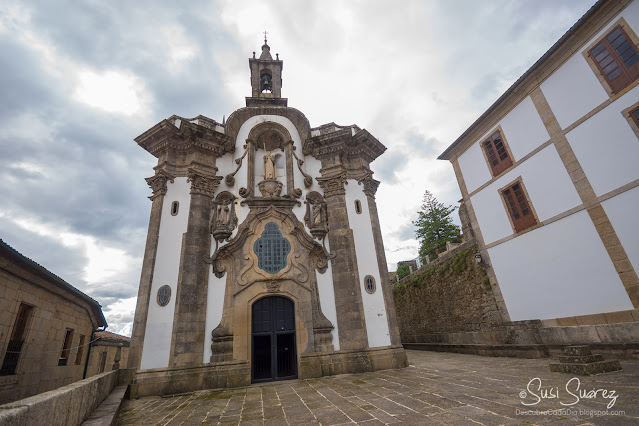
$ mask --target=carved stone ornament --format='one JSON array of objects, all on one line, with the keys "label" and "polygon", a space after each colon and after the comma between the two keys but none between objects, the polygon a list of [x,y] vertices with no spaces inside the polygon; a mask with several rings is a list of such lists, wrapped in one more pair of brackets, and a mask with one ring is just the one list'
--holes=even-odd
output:
[{"label": "carved stone ornament", "polygon": [[207,176],[195,169],[189,167],[189,171],[187,181],[191,183],[191,189],[190,193],[195,194],[204,195],[212,198],[214,194],[216,188],[219,184],[222,179],[222,176]]},{"label": "carved stone ornament", "polygon": [[145,179],[147,183],[151,188],[153,192],[153,196],[147,197],[152,200],[156,197],[160,195],[165,195],[167,191],[167,180],[173,183],[175,178],[174,176],[168,173],[162,169],[158,169],[153,177],[150,177]]},{"label": "carved stone ornament", "polygon": [[276,197],[280,196],[282,190],[283,184],[277,180],[273,179],[266,179],[258,183],[258,187],[263,197]]},{"label": "carved stone ornament", "polygon": [[216,241],[217,242],[228,241],[232,234],[238,223],[238,219],[235,210],[235,203],[236,197],[228,191],[224,191],[218,194],[213,204],[213,213],[210,224],[210,231]]},{"label": "carved stone ornament", "polygon": [[312,177],[303,171],[301,166],[304,164],[304,161],[298,158],[295,152],[296,148],[295,146],[292,146],[292,154],[295,158],[296,159],[298,168],[304,177],[304,183],[306,188],[309,188],[312,184]]},{"label": "carved stone ornament", "polygon": [[309,229],[312,236],[321,241],[326,235],[328,231],[327,204],[323,197],[317,191],[310,191],[306,197],[306,212],[304,218],[305,224]]},{"label": "carved stone ornament", "polygon": [[232,173],[228,174],[225,178],[225,182],[227,186],[232,187],[235,183],[235,179],[234,177],[242,166],[242,162],[248,152],[248,143],[243,146],[243,147],[245,151],[241,157],[235,160],[235,162],[237,166],[236,170]]},{"label": "carved stone ornament", "polygon": [[330,197],[336,195],[345,195],[345,189],[344,185],[347,185],[346,176],[345,172],[337,175],[317,178],[316,179],[323,190],[325,197]]},{"label": "carved stone ornament", "polygon": [[[319,273],[324,273],[328,266],[328,260],[335,256],[328,253],[324,247],[318,243],[308,234],[292,212],[291,207],[277,207],[272,205],[262,207],[252,208],[246,219],[238,229],[236,236],[214,253],[207,262],[213,266],[213,271],[218,278],[222,278],[229,269],[235,271],[234,282],[237,286],[236,291],[256,281],[270,280],[276,277],[290,279],[301,285],[306,285],[309,279],[310,268],[317,269]],[[261,235],[260,224],[268,221],[273,221],[280,224],[282,231],[290,241],[293,249],[289,255],[290,259],[287,263],[286,267],[276,274],[270,274],[258,268],[256,255],[251,252],[254,241]]]},{"label": "carved stone ornament", "polygon": [[268,292],[277,292],[279,291],[281,282],[278,280],[269,280],[271,281],[266,281],[266,287]]},{"label": "carved stone ornament", "polygon": [[380,182],[372,178],[373,173],[369,171],[366,176],[358,180],[359,184],[364,186],[363,191],[365,195],[370,196],[374,198],[377,190],[379,186]]}]

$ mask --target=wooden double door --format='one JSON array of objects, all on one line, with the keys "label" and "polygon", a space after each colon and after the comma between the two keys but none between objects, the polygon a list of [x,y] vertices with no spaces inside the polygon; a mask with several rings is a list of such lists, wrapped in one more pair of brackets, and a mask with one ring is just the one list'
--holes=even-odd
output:
[{"label": "wooden double door", "polygon": [[279,296],[271,296],[257,300],[252,307],[252,382],[258,382],[291,379],[297,378],[297,365],[294,304],[290,299]]}]

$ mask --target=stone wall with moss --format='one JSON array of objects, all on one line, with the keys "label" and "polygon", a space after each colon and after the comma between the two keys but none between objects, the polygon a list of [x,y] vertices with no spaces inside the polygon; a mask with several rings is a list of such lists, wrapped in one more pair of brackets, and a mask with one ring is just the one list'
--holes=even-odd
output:
[{"label": "stone wall with moss", "polygon": [[474,256],[477,252],[477,245],[471,245],[455,254],[441,263],[424,267],[404,279],[394,287],[393,291],[402,343],[433,342],[447,341],[446,334],[453,333],[478,331],[503,324],[491,287],[488,277],[482,267],[475,262]]}]

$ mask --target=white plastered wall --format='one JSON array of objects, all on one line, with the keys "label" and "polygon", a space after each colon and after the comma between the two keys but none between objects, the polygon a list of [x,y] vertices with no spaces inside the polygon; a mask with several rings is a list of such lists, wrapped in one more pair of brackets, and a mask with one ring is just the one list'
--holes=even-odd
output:
[{"label": "white plastered wall", "polygon": [[637,86],[571,131],[566,136],[595,193],[599,196],[604,194],[639,178],[639,140],[621,111],[639,101],[639,86]]},{"label": "white plastered wall", "polygon": [[[513,155],[513,161],[518,161],[548,140],[550,137],[530,97],[527,97],[504,117],[500,123],[504,137]],[[492,129],[478,140],[459,157],[459,164],[468,192],[471,193],[490,180],[492,176],[481,147],[481,143],[497,129],[497,124]]]},{"label": "white plastered wall", "polygon": [[489,255],[509,313],[512,321],[565,317],[633,309],[632,304],[587,212],[583,210],[565,218],[488,249]]},{"label": "white plastered wall", "polygon": [[[146,327],[140,369],[163,368],[168,366],[169,361],[175,303],[183,234],[186,232],[188,220],[190,203],[190,185],[185,177],[176,177],[173,183],[167,181],[167,191],[163,201],[159,235],[148,310]],[[169,285],[171,289],[171,297],[169,303],[163,307],[157,303],[157,293],[159,288],[164,285]],[[170,212],[173,201],[179,201],[178,215],[174,216]]]},{"label": "white plastered wall", "polygon": [[[363,186],[358,184],[356,180],[349,179],[345,185],[346,193],[345,198],[349,224],[353,232],[359,276],[369,347],[391,346],[388,323],[383,296],[376,253],[367,197],[363,192]],[[364,277],[370,274],[376,281],[376,291],[371,295],[365,290]],[[355,212],[355,200],[360,200],[362,209],[361,215]]]},{"label": "white plastered wall", "polygon": [[499,190],[520,176],[527,191],[532,205],[536,212],[540,221],[544,221],[581,204],[581,200],[560,158],[554,145],[549,145],[521,164],[507,173],[473,196],[471,200],[485,244],[489,244],[514,233],[501,197]]},{"label": "white plastered wall", "polygon": [[639,27],[639,1],[631,4],[609,23],[604,29],[594,36],[577,52],[565,63],[547,79],[541,84],[541,88],[562,129],[566,128],[608,99],[609,97],[593,70],[587,62],[582,53],[590,47],[595,40],[609,32],[621,15],[637,34]]},{"label": "white plastered wall", "polygon": [[639,187],[635,187],[601,203],[616,232],[625,251],[635,271],[639,271],[639,226],[637,226],[637,218],[636,211],[639,204]]}]

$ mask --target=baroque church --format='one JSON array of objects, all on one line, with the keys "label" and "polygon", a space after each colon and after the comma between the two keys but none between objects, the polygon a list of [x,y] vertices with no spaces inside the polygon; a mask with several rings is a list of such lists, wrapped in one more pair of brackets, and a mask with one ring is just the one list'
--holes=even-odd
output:
[{"label": "baroque church", "polygon": [[251,96],[246,98],[246,107],[234,111],[223,124],[201,115],[190,119],[175,115],[160,122],[134,140],[158,160],[154,175],[146,180],[152,190],[152,206],[136,310],[128,366],[138,370],[132,388],[132,397],[180,393],[199,389],[240,386],[263,381],[303,378],[405,367],[407,363],[397,327],[375,197],[379,181],[373,179],[370,164],[387,149],[365,129],[331,123],[312,128],[304,113],[287,105],[289,101],[281,96],[283,61],[272,56],[265,37],[260,56],[249,58]]}]

